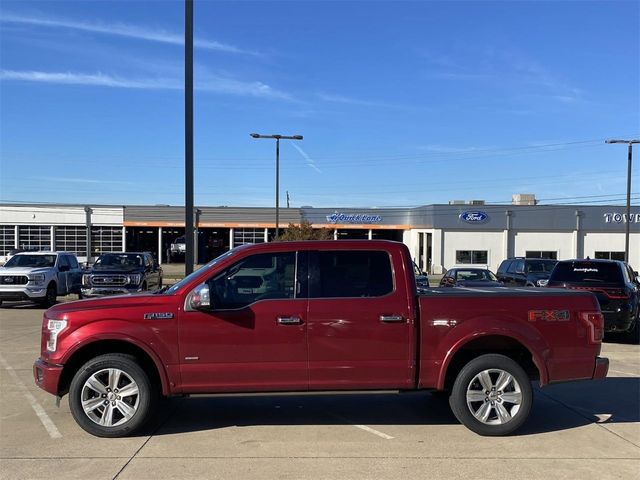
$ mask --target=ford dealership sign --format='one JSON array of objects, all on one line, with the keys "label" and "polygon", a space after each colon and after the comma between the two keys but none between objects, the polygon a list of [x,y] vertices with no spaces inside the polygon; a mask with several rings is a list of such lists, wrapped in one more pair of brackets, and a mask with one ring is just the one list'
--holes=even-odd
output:
[{"label": "ford dealership sign", "polygon": [[459,216],[460,219],[468,223],[484,223],[488,221],[489,217],[487,213],[480,211],[465,211],[467,212],[462,212]]},{"label": "ford dealership sign", "polygon": [[336,212],[334,214],[326,216],[327,222],[334,224],[338,223],[345,224],[369,224],[378,223],[382,221],[382,217],[379,215],[373,215],[360,213],[358,214],[348,214]]}]

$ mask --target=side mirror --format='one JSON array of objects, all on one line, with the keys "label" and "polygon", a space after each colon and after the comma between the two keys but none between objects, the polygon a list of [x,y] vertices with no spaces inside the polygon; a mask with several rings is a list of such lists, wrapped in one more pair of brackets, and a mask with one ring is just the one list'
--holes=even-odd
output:
[{"label": "side mirror", "polygon": [[203,283],[197,286],[189,295],[187,301],[187,306],[189,310],[208,310],[212,307],[210,299],[210,293],[208,285]]},{"label": "side mirror", "polygon": [[61,265],[63,266],[59,266],[59,271],[62,272],[66,272],[70,270],[70,266],[68,265]]}]

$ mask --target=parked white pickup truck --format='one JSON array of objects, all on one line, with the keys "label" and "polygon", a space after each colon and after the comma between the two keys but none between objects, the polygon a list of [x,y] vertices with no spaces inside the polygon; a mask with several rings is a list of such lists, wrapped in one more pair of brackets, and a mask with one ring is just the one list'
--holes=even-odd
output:
[{"label": "parked white pickup truck", "polygon": [[79,292],[82,278],[82,271],[74,254],[65,252],[24,252],[14,255],[0,270],[0,304],[4,301],[21,301],[26,300],[33,301],[45,307],[55,304],[57,296]]}]

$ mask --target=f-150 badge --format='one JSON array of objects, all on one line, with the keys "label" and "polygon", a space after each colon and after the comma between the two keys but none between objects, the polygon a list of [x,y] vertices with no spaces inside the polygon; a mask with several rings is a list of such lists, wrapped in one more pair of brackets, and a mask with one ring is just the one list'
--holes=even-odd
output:
[{"label": "f-150 badge", "polygon": [[145,313],[144,315],[144,319],[147,320],[158,320],[173,319],[175,314],[168,312],[164,313]]}]

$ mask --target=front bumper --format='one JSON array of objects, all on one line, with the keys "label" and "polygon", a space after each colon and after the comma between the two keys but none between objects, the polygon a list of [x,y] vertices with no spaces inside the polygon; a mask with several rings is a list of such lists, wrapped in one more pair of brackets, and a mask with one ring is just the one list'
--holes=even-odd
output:
[{"label": "front bumper", "polygon": [[7,287],[0,288],[0,300],[5,301],[17,301],[41,299],[46,296],[46,288],[43,286],[23,286],[21,287],[5,288]]},{"label": "front bumper", "polygon": [[592,379],[602,379],[606,377],[608,372],[609,366],[609,359],[604,357],[596,357],[595,365]]},{"label": "front bumper", "polygon": [[33,368],[33,374],[36,385],[51,394],[58,395],[58,387],[63,368],[63,366],[50,364],[40,358],[35,361]]},{"label": "front bumper", "polygon": [[143,291],[137,287],[132,288],[120,287],[95,287],[89,288],[81,287],[81,295],[84,297],[99,297],[112,295],[116,295],[131,294]]}]

